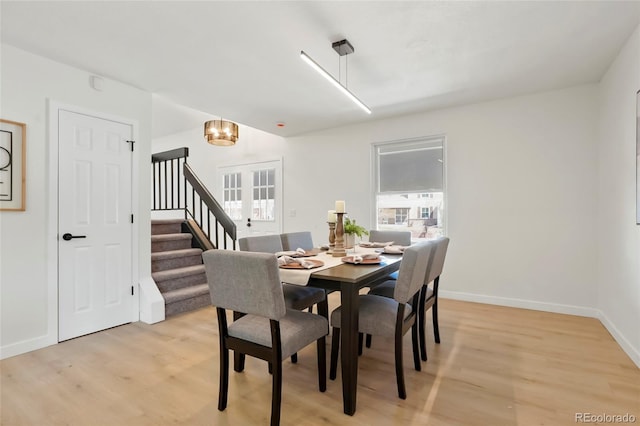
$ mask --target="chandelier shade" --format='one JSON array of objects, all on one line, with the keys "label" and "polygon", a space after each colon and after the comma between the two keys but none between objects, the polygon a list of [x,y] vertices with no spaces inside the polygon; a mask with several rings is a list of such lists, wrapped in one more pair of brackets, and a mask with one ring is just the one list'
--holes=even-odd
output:
[{"label": "chandelier shade", "polygon": [[230,146],[235,145],[239,135],[239,128],[237,124],[233,122],[225,120],[211,120],[204,123],[204,135],[209,144],[221,146]]}]

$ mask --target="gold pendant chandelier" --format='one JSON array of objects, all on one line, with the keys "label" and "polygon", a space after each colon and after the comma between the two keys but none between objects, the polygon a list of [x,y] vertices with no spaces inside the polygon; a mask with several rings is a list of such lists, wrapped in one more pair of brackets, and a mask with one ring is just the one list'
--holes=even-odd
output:
[{"label": "gold pendant chandelier", "polygon": [[209,144],[221,146],[234,146],[237,140],[239,133],[239,129],[236,123],[224,120],[211,120],[204,123],[204,135]]}]

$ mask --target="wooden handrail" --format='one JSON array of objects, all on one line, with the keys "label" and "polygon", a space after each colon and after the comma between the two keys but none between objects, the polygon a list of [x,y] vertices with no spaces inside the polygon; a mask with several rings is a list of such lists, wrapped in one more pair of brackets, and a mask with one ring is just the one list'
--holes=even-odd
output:
[{"label": "wooden handrail", "polygon": [[183,172],[186,179],[199,196],[201,200],[209,209],[228,235],[234,240],[236,240],[236,224],[228,215],[200,180],[193,172],[190,166],[186,162],[183,166]]},{"label": "wooden handrail", "polygon": [[184,158],[188,157],[189,153],[188,147],[179,148],[154,154],[152,154],[152,163],[160,162],[163,161],[167,161],[180,158]]},{"label": "wooden handrail", "polygon": [[[219,248],[228,248],[228,239],[232,240],[231,248],[235,249],[237,234],[235,222],[228,215],[187,163],[189,152],[187,146],[152,155],[153,201],[152,210],[183,210],[187,220],[190,216],[213,246]],[[219,226],[223,229],[222,243],[220,243]],[[206,213],[202,210],[206,206]],[[197,200],[195,194],[199,195]]]}]

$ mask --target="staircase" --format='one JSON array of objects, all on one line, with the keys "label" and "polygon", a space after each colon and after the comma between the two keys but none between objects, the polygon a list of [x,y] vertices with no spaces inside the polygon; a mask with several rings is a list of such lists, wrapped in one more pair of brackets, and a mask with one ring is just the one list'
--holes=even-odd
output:
[{"label": "staircase", "polygon": [[152,220],[151,240],[152,244],[151,248],[152,276],[165,300],[165,317],[211,305],[201,248],[192,248],[192,233],[183,232],[184,219],[163,219],[161,220]]}]

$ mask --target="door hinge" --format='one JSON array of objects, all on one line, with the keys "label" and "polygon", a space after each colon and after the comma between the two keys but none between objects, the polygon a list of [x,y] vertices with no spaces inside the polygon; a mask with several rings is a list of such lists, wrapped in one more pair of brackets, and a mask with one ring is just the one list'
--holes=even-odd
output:
[{"label": "door hinge", "polygon": [[130,220],[133,225],[134,222],[134,216],[135,215],[131,214]]},{"label": "door hinge", "polygon": [[131,286],[131,294],[133,297],[134,293],[134,286]]},{"label": "door hinge", "polygon": [[130,144],[131,150],[132,153],[134,151],[134,147],[135,141],[131,140],[127,140],[126,142]]}]

